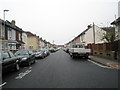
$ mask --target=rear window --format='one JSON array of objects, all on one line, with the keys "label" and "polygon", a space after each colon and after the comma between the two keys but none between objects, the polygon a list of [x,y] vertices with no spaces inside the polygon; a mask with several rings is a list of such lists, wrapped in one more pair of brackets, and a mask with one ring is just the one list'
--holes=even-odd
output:
[{"label": "rear window", "polygon": [[83,45],[73,45],[72,48],[83,48]]}]

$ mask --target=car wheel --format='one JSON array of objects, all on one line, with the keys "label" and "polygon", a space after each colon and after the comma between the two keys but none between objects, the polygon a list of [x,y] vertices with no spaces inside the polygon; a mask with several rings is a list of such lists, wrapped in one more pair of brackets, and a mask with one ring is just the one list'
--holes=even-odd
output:
[{"label": "car wheel", "polygon": [[72,55],[71,56],[74,60],[75,57]]},{"label": "car wheel", "polygon": [[40,57],[43,59],[44,57],[45,56]]},{"label": "car wheel", "polygon": [[28,62],[28,66],[32,65],[31,64],[31,62]]},{"label": "car wheel", "polygon": [[20,70],[20,67],[18,63],[17,63],[15,67],[15,70],[18,71]]},{"label": "car wheel", "polygon": [[88,59],[88,56],[85,56],[86,59]]},{"label": "car wheel", "polygon": [[36,63],[36,60],[34,60],[33,63]]}]

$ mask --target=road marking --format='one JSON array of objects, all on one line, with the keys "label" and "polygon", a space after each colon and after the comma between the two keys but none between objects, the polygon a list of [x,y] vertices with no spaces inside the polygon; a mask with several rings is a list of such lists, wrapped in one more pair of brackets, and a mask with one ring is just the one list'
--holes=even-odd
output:
[{"label": "road marking", "polygon": [[26,70],[25,72],[19,73],[17,77],[14,78],[16,79],[21,79],[32,71],[33,70]]},{"label": "road marking", "polygon": [[0,87],[4,86],[7,82],[4,82],[4,83],[0,85]]},{"label": "road marking", "polygon": [[105,66],[95,62],[90,60],[87,61],[91,62],[92,62],[92,63],[97,65],[103,68],[107,68],[112,69],[112,67]]},{"label": "road marking", "polygon": [[32,69],[32,67],[29,67],[29,69]]}]

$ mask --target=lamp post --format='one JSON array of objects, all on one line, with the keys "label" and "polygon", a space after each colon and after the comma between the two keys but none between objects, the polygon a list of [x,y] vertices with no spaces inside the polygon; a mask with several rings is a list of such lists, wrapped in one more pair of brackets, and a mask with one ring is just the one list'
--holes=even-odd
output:
[{"label": "lamp post", "polygon": [[4,25],[3,24],[4,28],[3,31],[4,29],[3,33],[4,32],[3,34],[3,36],[4,34],[3,39],[5,39],[5,12],[8,12],[10,10],[3,10],[3,13]]},{"label": "lamp post", "polygon": [[[1,39],[5,40],[5,12],[8,12],[10,10],[5,10],[7,9],[3,10],[3,15],[4,23],[2,31],[3,36],[2,34],[3,38]],[[7,43],[3,41],[3,45],[2,43],[3,46],[3,50],[5,50],[6,44]]]}]

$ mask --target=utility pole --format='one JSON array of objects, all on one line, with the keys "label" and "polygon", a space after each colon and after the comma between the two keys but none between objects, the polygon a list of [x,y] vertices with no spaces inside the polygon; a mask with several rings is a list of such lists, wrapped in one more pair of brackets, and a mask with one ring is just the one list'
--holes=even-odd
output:
[{"label": "utility pole", "polygon": [[93,35],[94,45],[95,43],[95,26],[93,21]]},{"label": "utility pole", "polygon": [[[3,20],[4,24],[2,30],[2,35],[3,33],[2,37],[3,35],[2,39],[3,41],[2,40],[3,50],[5,50],[6,44],[7,44],[5,40],[5,22],[6,24],[5,19],[5,12],[8,12],[10,10],[5,10],[7,9],[3,10],[3,16],[4,22]],[[7,48],[8,48],[8,47],[7,46]]]}]

